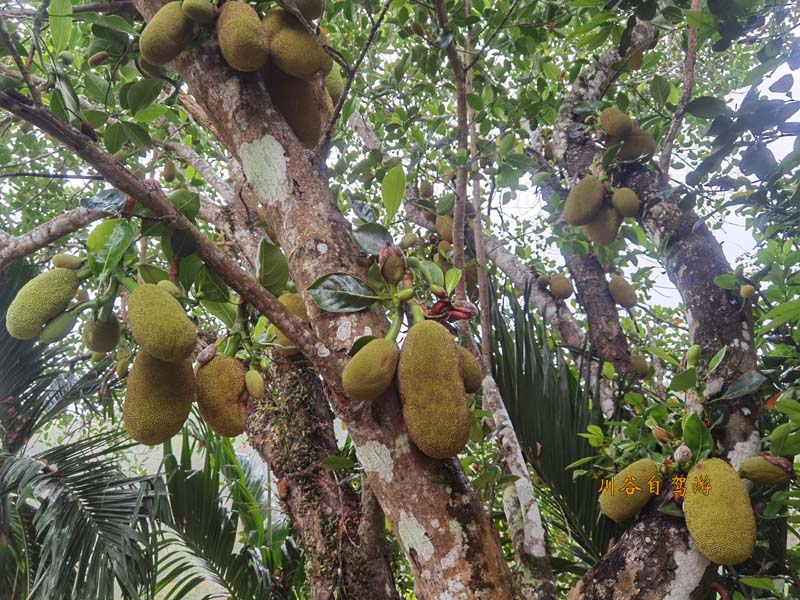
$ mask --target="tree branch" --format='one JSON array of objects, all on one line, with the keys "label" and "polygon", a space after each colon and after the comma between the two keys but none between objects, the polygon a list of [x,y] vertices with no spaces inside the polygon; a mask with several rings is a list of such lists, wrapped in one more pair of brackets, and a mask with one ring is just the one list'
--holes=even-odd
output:
[{"label": "tree branch", "polygon": [[[115,13],[135,10],[131,0],[116,0],[111,2],[80,5],[73,6],[72,11],[73,14],[99,13]],[[36,16],[37,11],[33,9],[5,9],[0,11],[0,16],[14,18],[31,18]],[[46,15],[42,18],[48,19],[50,15]]]},{"label": "tree branch", "polygon": [[22,60],[19,54],[8,30],[4,18],[0,15],[0,38],[11,54],[20,74],[28,86],[31,97],[36,105],[41,105],[41,96],[39,91],[32,79],[29,70]]},{"label": "tree branch", "polygon": [[105,180],[102,176],[94,175],[70,174],[54,173],[17,172],[10,173],[0,173],[0,178],[25,177],[38,178],[61,179],[92,180],[101,181]]},{"label": "tree branch", "polygon": [[[192,149],[181,142],[166,140],[164,141],[155,141],[155,144],[173,153],[186,163],[191,165],[206,181],[225,203],[229,203],[233,201],[234,195],[234,189],[224,181],[207,161],[201,157]],[[176,135],[177,131],[173,125],[168,127],[170,136]]]}]

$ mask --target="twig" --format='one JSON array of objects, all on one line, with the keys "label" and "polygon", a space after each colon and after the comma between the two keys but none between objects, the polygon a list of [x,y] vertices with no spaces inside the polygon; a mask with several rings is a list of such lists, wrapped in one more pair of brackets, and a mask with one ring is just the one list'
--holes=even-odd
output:
[{"label": "twig", "polygon": [[90,180],[96,180],[100,181],[104,180],[104,177],[96,175],[67,174],[53,173],[18,172],[17,172],[0,174],[0,178],[23,177],[45,178],[56,179],[67,179]]},{"label": "twig", "polygon": [[0,38],[11,54],[22,76],[30,91],[31,96],[34,102],[37,106],[41,106],[42,102],[38,88],[35,86],[28,69],[23,62],[16,48],[9,32],[6,26],[5,19],[0,15]]},{"label": "twig", "polygon": [[[167,140],[162,142],[156,140],[156,144],[167,150],[173,152],[182,160],[193,167],[206,181],[219,196],[227,203],[233,202],[234,192],[233,188],[222,180],[211,165],[191,148],[180,142]],[[176,135],[177,131],[173,126],[169,126],[168,129],[170,136]]]},{"label": "twig", "polygon": [[[128,0],[119,0],[117,1],[73,6],[72,10],[72,14],[99,13],[114,13],[135,10],[132,1]],[[37,11],[33,9],[7,9],[0,11],[0,17],[21,18],[30,18],[36,16]],[[50,18],[45,15],[45,19]]]},{"label": "twig", "polygon": [[464,69],[466,71],[470,71],[486,50],[499,32],[504,28],[505,24],[515,10],[520,0],[513,0],[512,4],[500,23],[495,30],[489,37],[481,48],[470,61]]}]

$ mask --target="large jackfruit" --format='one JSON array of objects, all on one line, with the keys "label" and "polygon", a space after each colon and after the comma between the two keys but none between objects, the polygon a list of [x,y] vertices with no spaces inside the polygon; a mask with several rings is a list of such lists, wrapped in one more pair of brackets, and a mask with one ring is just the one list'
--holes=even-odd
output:
[{"label": "large jackfruit", "polygon": [[635,217],[638,215],[640,203],[638,196],[634,191],[629,188],[624,187],[616,190],[612,196],[612,204],[619,214],[623,217]]},{"label": "large jackfruit", "polygon": [[217,36],[221,52],[226,62],[234,69],[244,72],[257,71],[265,65],[269,56],[269,43],[262,26],[258,14],[249,4],[236,0],[232,0],[222,5],[217,23]]},{"label": "large jackfruit", "polygon": [[194,398],[195,384],[191,361],[186,359],[176,363],[162,361],[140,349],[127,379],[127,386],[123,410],[123,421],[131,437],[138,442],[147,445],[154,445],[162,443],[178,433],[187,418]]},{"label": "large jackfruit", "polygon": [[621,138],[627,137],[631,132],[634,126],[633,121],[622,111],[614,107],[610,107],[601,112],[599,118],[599,124],[601,129],[609,135]]},{"label": "large jackfruit", "polygon": [[216,356],[198,370],[196,378],[197,400],[200,412],[204,420],[217,434],[228,437],[234,437],[244,432],[246,423],[248,393],[246,386],[246,373],[242,363],[233,357]]},{"label": "large jackfruit", "polygon": [[182,9],[185,15],[195,23],[206,25],[213,22],[215,14],[214,4],[209,0],[183,0]]},{"label": "large jackfruit", "polygon": [[656,144],[654,138],[646,131],[638,127],[634,127],[628,137],[624,139],[617,155],[617,159],[629,161],[641,158],[648,159],[652,157],[656,149]]},{"label": "large jackfruit", "polygon": [[325,78],[325,83],[326,89],[330,95],[331,99],[334,104],[338,102],[344,90],[345,81],[342,76],[340,68],[338,65],[333,65],[332,69]]},{"label": "large jackfruit", "polygon": [[[263,21],[263,25],[266,30],[269,41],[269,57],[272,63],[287,75],[302,79],[311,79],[316,73],[322,71],[325,75],[331,70],[333,63],[332,59],[323,49],[318,42],[294,16],[282,8],[274,7],[268,11]],[[323,32],[322,37],[324,42],[325,36]]]},{"label": "large jackfruit", "polygon": [[[294,293],[284,293],[278,299],[290,312],[307,322],[308,316],[305,305],[300,294]],[[276,328],[276,334],[275,343],[280,346],[293,346],[293,342],[282,332]],[[292,347],[280,350],[286,355],[290,356],[298,354],[299,350],[295,348]]]},{"label": "large jackfruit", "polygon": [[604,196],[603,184],[595,176],[587,176],[580,180],[580,182],[570,191],[564,206],[563,217],[570,225],[579,226],[590,222],[598,213],[602,207]]},{"label": "large jackfruit", "polygon": [[572,283],[568,278],[562,275],[556,275],[549,279],[551,294],[555,299],[564,299],[568,298],[573,294],[574,290]]},{"label": "large jackfruit", "polygon": [[320,110],[315,95],[315,88],[313,82],[289,76],[272,67],[266,77],[267,87],[273,104],[281,113],[300,141],[308,148],[314,148],[322,133],[329,117]]},{"label": "large jackfruit", "polygon": [[163,6],[146,25],[141,35],[139,45],[141,55],[149,65],[161,66],[175,59],[192,40],[193,22],[184,14],[180,1],[173,1]]},{"label": "large jackfruit", "polygon": [[622,222],[622,218],[613,206],[606,205],[602,207],[595,217],[588,223],[583,228],[584,235],[592,242],[605,246],[609,245],[615,241],[620,226]]},{"label": "large jackfruit", "polygon": [[395,377],[399,356],[399,350],[395,341],[384,339],[374,339],[361,348],[348,362],[342,374],[342,383],[345,391],[352,400],[359,402],[370,402],[377,398],[387,390]]},{"label": "large jackfruit", "polygon": [[120,330],[118,321],[113,314],[109,322],[96,321],[91,313],[85,321],[82,333],[82,338],[85,345],[88,349],[94,352],[110,352],[117,346],[120,336]]},{"label": "large jackfruit", "polygon": [[397,381],[403,408],[403,415],[409,437],[420,451],[432,458],[445,459],[456,456],[465,446],[469,437],[471,415],[467,404],[461,371],[460,354],[453,337],[443,325],[433,321],[425,321],[410,328],[401,350],[397,373]]},{"label": "large jackfruit", "polygon": [[26,283],[19,291],[9,306],[6,316],[6,326],[9,333],[12,337],[23,340],[28,340],[37,337],[44,326],[48,321],[63,312],[67,307],[78,289],[78,280],[74,270],[63,268],[56,268],[38,275]]},{"label": "large jackfruit", "polygon": [[181,304],[165,289],[155,284],[141,284],[133,291],[128,300],[128,319],[132,335],[141,347],[156,358],[167,362],[178,363],[190,356],[196,345],[197,333],[194,324],[187,316]]},{"label": "large jackfruit", "polygon": [[625,308],[633,308],[637,303],[637,299],[635,291],[632,285],[622,276],[613,276],[610,281],[608,287],[612,297],[617,304]]},{"label": "large jackfruit", "polygon": [[687,492],[684,499],[683,510],[688,530],[698,550],[712,562],[723,565],[736,565],[748,559],[754,551],[756,542],[756,523],[748,492],[735,470],[724,460],[714,458],[698,462],[687,475]]},{"label": "large jackfruit", "polygon": [[481,366],[477,358],[465,348],[460,346],[458,347],[461,357],[462,373],[462,377],[466,393],[470,394],[474,393],[481,388],[483,377]]},{"label": "large jackfruit", "polygon": [[649,459],[642,459],[633,463],[614,476],[610,485],[604,488],[599,500],[601,512],[616,522],[622,522],[635,516],[649,501],[655,495],[651,493],[650,481],[661,483],[661,475],[657,464]]},{"label": "large jackfruit", "polygon": [[[290,0],[291,3],[299,10],[306,20],[311,21],[318,19],[322,14],[324,10],[324,0]],[[278,2],[282,7],[286,4],[283,0],[279,0]]]}]

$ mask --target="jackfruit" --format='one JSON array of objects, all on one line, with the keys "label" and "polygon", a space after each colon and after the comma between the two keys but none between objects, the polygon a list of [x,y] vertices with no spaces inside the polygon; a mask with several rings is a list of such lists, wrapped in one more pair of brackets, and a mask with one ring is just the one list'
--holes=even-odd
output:
[{"label": "jackfruit", "polygon": [[433,196],[434,190],[433,184],[430,181],[424,180],[419,183],[419,187],[420,195],[423,197],[429,198]]},{"label": "jackfruit", "polygon": [[543,150],[544,156],[547,161],[552,161],[554,157],[554,148],[552,142],[547,141],[544,145]]},{"label": "jackfruit", "polygon": [[757,456],[748,459],[742,463],[739,472],[741,476],[750,480],[756,483],[762,483],[772,485],[782,485],[788,482],[792,475],[777,464],[774,464],[762,456]]},{"label": "jackfruit", "polygon": [[591,241],[604,246],[609,245],[616,240],[617,234],[622,221],[621,215],[611,206],[607,205],[602,207],[595,217],[590,222],[583,226],[584,235]]},{"label": "jackfruit", "polygon": [[458,347],[461,357],[462,373],[462,377],[466,393],[470,394],[474,393],[481,388],[483,377],[481,366],[476,357],[464,347],[460,346]]},{"label": "jackfruit", "polygon": [[635,291],[632,285],[626,281],[625,277],[619,276],[613,276],[608,285],[609,290],[615,303],[625,308],[633,308],[637,303],[637,299]]},{"label": "jackfruit", "polygon": [[[713,458],[698,462],[687,475],[687,488],[691,485],[695,491],[691,493],[687,492],[684,499],[683,508],[687,528],[698,550],[712,562],[723,565],[735,565],[743,562],[751,556],[755,548],[756,538],[756,522],[747,490],[736,472],[727,462],[718,458]],[[699,483],[702,489],[696,488]]]},{"label": "jackfruit", "polygon": [[556,275],[549,279],[551,294],[555,299],[565,299],[570,297],[574,291],[571,281],[566,277],[562,275]]},{"label": "jackfruit", "polygon": [[182,295],[181,289],[175,284],[171,281],[167,279],[163,279],[158,281],[156,285],[163,288],[169,292],[173,297],[178,298]]},{"label": "jackfruit", "polygon": [[217,434],[227,437],[236,437],[245,431],[248,393],[246,387],[245,370],[240,361],[234,358],[225,356],[216,356],[198,370],[196,378],[197,400],[200,412],[204,420]]},{"label": "jackfruit", "polygon": [[402,249],[406,250],[417,245],[419,243],[419,239],[417,235],[413,233],[409,233],[404,235],[400,240],[399,245]]},{"label": "jackfruit", "polygon": [[163,65],[175,59],[192,40],[193,22],[184,15],[180,1],[174,1],[166,4],[157,12],[143,30],[139,42],[141,56],[151,65],[158,66]]},{"label": "jackfruit", "polygon": [[213,3],[208,0],[183,0],[182,7],[183,12],[189,19],[198,24],[205,25],[212,23],[215,16],[215,11]]},{"label": "jackfruit", "polygon": [[220,9],[217,24],[217,36],[221,52],[226,62],[234,69],[244,72],[251,72],[259,70],[266,64],[269,54],[269,41],[263,30],[258,14],[249,4],[237,0],[224,3]]},{"label": "jackfruit", "polygon": [[471,415],[466,400],[458,348],[452,336],[444,326],[434,321],[424,321],[411,327],[401,349],[397,372],[397,381],[403,409],[403,415],[409,437],[419,450],[431,458],[444,459],[456,456],[465,446],[469,438]]},{"label": "jackfruit", "polygon": [[623,140],[617,155],[617,159],[628,161],[635,160],[640,158],[647,159],[651,158],[655,152],[656,148],[656,144],[654,138],[646,131],[638,127],[634,127],[628,137]]},{"label": "jackfruit", "polygon": [[98,363],[102,361],[107,355],[107,353],[103,352],[93,352],[90,357],[91,362],[96,363]]},{"label": "jackfruit", "polygon": [[741,297],[745,299],[749,299],[755,295],[755,290],[754,286],[747,284],[741,286],[739,292]]},{"label": "jackfruit", "polygon": [[173,181],[177,174],[177,169],[174,161],[168,160],[165,165],[162,171],[162,180],[168,183]]},{"label": "jackfruit", "polygon": [[74,310],[62,313],[49,321],[42,330],[39,336],[40,341],[46,344],[55,343],[65,338],[67,334],[71,331],[78,317],[78,312]]},{"label": "jackfruit", "polygon": [[624,187],[616,190],[612,196],[612,205],[622,217],[637,217],[639,210],[640,202],[637,194],[629,188]]},{"label": "jackfruit", "polygon": [[[316,73],[322,71],[325,75],[331,70],[333,63],[332,59],[323,49],[318,42],[294,16],[282,8],[274,7],[268,11],[263,21],[263,25],[266,30],[269,41],[269,57],[272,63],[287,75],[302,79],[311,79]],[[323,32],[321,37],[325,42],[325,36]]]},{"label": "jackfruit", "polygon": [[378,338],[370,341],[357,352],[346,365],[342,375],[342,383],[345,391],[352,400],[359,402],[370,402],[382,395],[390,386],[395,376],[399,357],[399,350],[396,341]]},{"label": "jackfruit", "polygon": [[627,137],[631,132],[634,126],[633,121],[622,111],[614,107],[610,107],[601,112],[599,118],[599,126],[606,134],[621,138]]},{"label": "jackfruit", "polygon": [[582,179],[569,193],[564,206],[563,217],[570,225],[578,226],[587,224],[598,214],[603,204],[604,194],[603,184],[595,176],[587,176]]},{"label": "jackfruit", "polygon": [[21,288],[8,308],[6,316],[6,326],[9,333],[12,337],[23,340],[33,339],[38,336],[44,325],[51,319],[64,312],[78,289],[78,280],[74,270],[63,268],[56,268],[39,274],[29,281]]},{"label": "jackfruit", "polygon": [[129,371],[130,359],[127,357],[118,360],[115,369],[116,374],[118,378],[122,380],[127,378]]},{"label": "jackfruit", "polygon": [[130,295],[128,301],[128,318],[132,335],[141,347],[156,358],[163,361],[177,363],[190,356],[196,345],[197,333],[194,325],[188,317],[180,303],[165,289],[155,284],[140,284]]},{"label": "jackfruit", "polygon": [[[324,8],[324,0],[290,0],[291,3],[299,10],[306,20],[311,21],[318,19],[323,14]],[[284,7],[287,4],[284,0],[281,0],[277,3]]]},{"label": "jackfruit", "polygon": [[266,83],[273,105],[278,109],[298,138],[306,147],[313,148],[321,136],[328,119],[322,113],[317,105],[313,82],[289,76],[272,67],[266,77]]},{"label": "jackfruit", "polygon": [[452,244],[446,240],[441,240],[437,246],[437,251],[444,255],[452,251]]},{"label": "jackfruit", "polygon": [[[300,294],[294,293],[284,293],[278,299],[290,312],[307,322],[308,316],[306,309]],[[276,327],[276,334],[275,343],[281,346],[292,346],[293,342],[279,330]],[[290,356],[298,354],[299,350],[295,348],[280,349],[285,355]]]},{"label": "jackfruit", "polygon": [[88,62],[89,66],[93,67],[97,67],[103,65],[107,61],[109,57],[109,53],[105,51],[101,51],[93,54],[89,57]]},{"label": "jackfruit", "polygon": [[630,70],[637,70],[641,68],[643,64],[644,56],[644,52],[640,49],[636,49],[630,48],[626,54],[626,62]]},{"label": "jackfruit", "polygon": [[148,62],[141,56],[138,61],[139,70],[148,78],[157,79],[161,78],[163,72],[161,67],[157,65],[152,64]]},{"label": "jackfruit", "polygon": [[325,78],[325,85],[326,89],[330,95],[331,99],[334,104],[338,102],[344,90],[345,81],[342,76],[340,68],[338,65],[333,65],[332,69]]},{"label": "jackfruit", "polygon": [[51,262],[52,266],[56,268],[64,268],[74,270],[78,270],[83,263],[83,257],[72,255],[64,253],[53,255]]},{"label": "jackfruit", "polygon": [[453,218],[449,215],[437,215],[435,224],[438,235],[444,240],[451,243],[453,242]]},{"label": "jackfruit", "polygon": [[262,374],[253,369],[247,371],[245,378],[245,382],[248,394],[253,398],[257,400],[263,399],[265,392],[265,383]]},{"label": "jackfruit", "polygon": [[117,318],[112,315],[109,322],[96,321],[91,313],[85,321],[82,333],[82,338],[85,345],[89,350],[96,352],[109,352],[113,350],[119,342],[120,332],[119,324]]},{"label": "jackfruit", "polygon": [[657,464],[649,459],[642,459],[633,463],[614,476],[610,484],[603,489],[599,499],[601,512],[616,522],[621,522],[629,519],[636,515],[654,496],[651,492],[650,482],[661,482],[661,475]]},{"label": "jackfruit", "polygon": [[541,289],[545,289],[550,283],[550,278],[547,274],[543,274],[538,276],[535,283],[537,287]]},{"label": "jackfruit", "polygon": [[649,374],[649,365],[646,358],[642,355],[637,354],[631,356],[631,362],[635,373],[641,378],[646,378]]},{"label": "jackfruit", "polygon": [[165,362],[157,359],[145,351],[140,349],[127,379],[127,386],[123,408],[123,421],[131,437],[138,442],[147,445],[154,445],[162,443],[178,433],[188,417],[195,392],[195,382],[191,361],[187,359],[176,362]]}]

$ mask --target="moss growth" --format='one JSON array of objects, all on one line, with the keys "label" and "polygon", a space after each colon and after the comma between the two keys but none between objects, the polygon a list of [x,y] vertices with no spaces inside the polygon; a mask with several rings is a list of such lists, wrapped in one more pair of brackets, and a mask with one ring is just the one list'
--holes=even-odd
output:
[{"label": "moss growth", "polygon": [[610,107],[601,112],[599,118],[599,126],[606,134],[620,138],[625,138],[630,134],[634,126],[633,121],[622,111],[614,107]]},{"label": "moss growth", "polygon": [[246,423],[248,394],[246,386],[246,374],[241,362],[231,357],[217,356],[199,369],[196,377],[197,399],[199,410],[204,420],[217,434],[228,437],[234,437],[244,432]]},{"label": "moss growth", "polygon": [[632,285],[622,276],[613,276],[610,281],[608,287],[612,297],[617,304],[625,308],[631,308],[637,305],[637,299],[635,291]]},{"label": "moss growth", "polygon": [[191,362],[187,359],[174,364],[161,361],[140,349],[127,380],[127,387],[123,409],[123,421],[131,437],[138,442],[147,445],[154,445],[162,443],[179,432],[189,413],[194,396],[195,386]]},{"label": "moss growth", "polygon": [[616,190],[612,196],[612,205],[622,217],[635,217],[638,215],[640,204],[638,196],[632,189],[623,187]]},{"label": "moss growth", "polygon": [[345,81],[342,76],[340,68],[338,65],[333,65],[332,69],[325,78],[325,85],[333,103],[338,103],[339,100],[344,90]]},{"label": "moss growth", "polygon": [[183,13],[192,21],[199,24],[204,25],[212,23],[215,17],[215,13],[214,4],[208,0],[183,0],[182,7]]},{"label": "moss growth", "polygon": [[256,11],[247,3],[236,0],[222,4],[217,23],[217,36],[221,52],[225,60],[233,69],[244,72],[251,72],[259,70],[266,64],[269,54],[269,42]]},{"label": "moss growth", "polygon": [[631,356],[631,361],[634,371],[638,377],[642,378],[646,378],[649,374],[649,365],[647,359],[642,355],[639,354]]},{"label": "moss growth", "polygon": [[384,339],[374,339],[361,348],[348,362],[342,374],[342,383],[345,391],[352,400],[359,402],[370,402],[382,395],[389,387],[395,376],[399,357],[399,350],[395,341]]},{"label": "moss growth", "polygon": [[281,113],[300,141],[308,148],[313,148],[321,136],[328,117],[322,114],[317,104],[313,82],[289,76],[277,69],[271,68],[266,78],[267,86],[273,104]]},{"label": "moss growth", "polygon": [[450,243],[453,243],[453,217],[449,215],[437,215],[435,223],[437,232],[440,238]]},{"label": "moss growth", "polygon": [[737,565],[748,559],[755,549],[756,537],[756,524],[748,493],[739,476],[726,461],[716,458],[699,461],[691,470],[687,477],[687,482],[708,481],[708,495],[702,492],[685,494],[683,510],[688,530],[698,550],[712,562],[723,565]]},{"label": "moss growth", "polygon": [[480,389],[482,385],[483,375],[480,363],[476,357],[464,347],[460,346],[458,347],[461,357],[462,373],[462,377],[466,393],[470,394],[474,393]]},{"label": "moss growth", "polygon": [[410,328],[403,345],[398,365],[397,380],[403,407],[403,415],[410,439],[423,453],[433,458],[444,459],[456,456],[465,446],[469,437],[471,415],[466,401],[460,362],[460,354],[453,338],[444,326],[433,321],[425,321]]},{"label": "moss growth", "polygon": [[[299,317],[306,322],[308,321],[308,315],[304,304],[300,294],[294,293],[284,293],[278,299],[291,313]],[[276,328],[276,334],[275,343],[281,346],[292,346],[293,344],[289,338]],[[280,349],[285,355],[290,356],[298,354],[299,350],[295,348]]]},{"label": "moss growth", "polygon": [[[654,496],[650,491],[649,481],[661,481],[661,475],[657,464],[650,459],[642,459],[633,463],[614,476],[611,484],[603,490],[599,499],[601,512],[616,522],[621,522],[629,519],[636,515]],[[634,490],[632,494],[628,495],[626,489]]]},{"label": "moss growth", "polygon": [[56,268],[38,275],[26,283],[19,291],[9,306],[6,316],[6,326],[9,333],[12,337],[23,340],[36,338],[46,323],[64,311],[67,307],[78,289],[78,283],[76,274],[73,270],[64,268]]},{"label": "moss growth", "polygon": [[197,333],[194,325],[188,317],[180,303],[164,288],[154,284],[141,284],[131,294],[128,301],[129,323],[132,335],[141,347],[156,358],[164,361],[177,363],[190,356],[197,342]]},{"label": "moss growth", "polygon": [[149,65],[159,66],[163,65],[175,59],[191,41],[193,27],[192,22],[184,14],[179,1],[173,1],[163,6],[153,17],[142,32],[139,43],[141,55]]},{"label": "moss growth", "polygon": [[622,222],[622,218],[613,206],[606,205],[602,207],[595,217],[588,223],[583,226],[584,235],[592,242],[605,246],[613,243],[616,239],[619,228]]},{"label": "moss growth", "polygon": [[574,291],[572,283],[566,276],[560,275],[556,275],[549,279],[551,294],[555,299],[565,299],[570,297]]},{"label": "moss growth", "polygon": [[585,177],[570,191],[564,206],[563,217],[570,225],[578,226],[587,224],[598,214],[602,206],[604,197],[604,190],[603,185],[597,177],[590,176]]},{"label": "moss growth", "polygon": [[639,159],[648,159],[652,157],[656,149],[656,144],[654,138],[646,131],[635,126],[629,136],[623,140],[616,158],[621,160],[628,161]]},{"label": "moss growth", "polygon": [[83,257],[62,253],[52,256],[51,263],[54,268],[64,268],[74,270],[78,270],[83,263]]},{"label": "moss growth", "polygon": [[[311,79],[317,73],[321,71],[326,74],[331,70],[333,63],[332,59],[323,49],[317,41],[293,15],[279,7],[275,7],[268,11],[263,21],[269,40],[269,57],[272,63],[284,73],[293,77],[304,79]],[[325,41],[324,32],[321,38]]]},{"label": "moss growth", "polygon": [[85,321],[82,333],[82,338],[85,345],[88,349],[94,352],[110,352],[117,346],[120,336],[120,330],[118,320],[112,315],[110,322],[95,321],[94,316],[90,314]]}]

